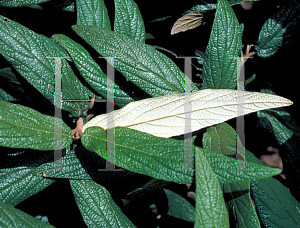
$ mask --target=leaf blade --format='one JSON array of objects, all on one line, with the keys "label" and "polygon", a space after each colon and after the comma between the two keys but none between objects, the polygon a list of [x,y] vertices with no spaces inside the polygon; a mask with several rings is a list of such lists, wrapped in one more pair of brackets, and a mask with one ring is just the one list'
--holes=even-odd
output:
[{"label": "leaf blade", "polygon": [[173,181],[181,183],[188,183],[192,181],[193,171],[185,171],[184,152],[184,142],[178,140],[162,138],[159,138],[152,135],[127,128],[119,127],[115,127],[115,132],[114,141],[108,141],[112,139],[107,139],[106,132],[105,130],[99,127],[92,127],[85,130],[85,134],[81,137],[81,141],[85,148],[96,153],[100,156],[104,158],[108,157],[106,146],[108,142],[114,145],[114,159],[113,163],[118,166],[134,172],[143,174],[167,181]]},{"label": "leaf blade", "polygon": [[240,55],[242,46],[241,37],[241,31],[239,23],[232,9],[229,4],[226,0],[219,0],[217,5],[217,9],[211,33],[208,44],[206,50],[206,56],[203,67],[203,89],[213,88],[218,89],[235,89],[237,84],[237,73],[239,68],[238,61],[238,56]]},{"label": "leaf blade", "polygon": [[110,30],[111,30],[111,27],[107,9],[103,0],[82,0],[80,1],[76,1],[77,15],[77,24],[88,25],[93,25]]},{"label": "leaf blade", "polygon": [[[44,115],[30,108],[23,106],[3,101],[0,101],[0,128],[1,132],[0,141],[0,145],[3,146],[17,148],[28,148],[41,150],[62,149],[67,147],[71,144],[73,140],[71,136],[71,130],[62,120],[57,118]],[[55,139],[55,134],[57,134],[54,129],[56,125],[56,127],[61,124],[62,131],[60,135],[60,139]]]},{"label": "leaf blade", "polygon": [[[115,126],[120,126],[127,127],[161,137],[171,137],[177,135],[185,134],[185,108],[189,103],[193,107],[187,106],[191,109],[191,131],[195,131],[205,127],[220,123],[237,116],[237,105],[239,97],[243,98],[244,115],[255,111],[272,108],[271,106],[278,107],[290,105],[291,101],[281,97],[273,95],[254,92],[250,92],[230,90],[214,90],[206,89],[191,94],[191,103],[187,102],[186,97],[182,94],[146,99],[139,101],[132,102],[120,110],[113,112],[114,117],[113,121]],[[87,128],[93,126],[98,126],[106,129],[108,125],[111,121],[107,121],[107,113],[96,117],[84,125],[83,132]]]},{"label": "leaf blade", "polygon": [[115,0],[115,12],[114,31],[117,32],[121,33],[135,40],[145,43],[145,29],[144,22],[142,18],[142,16],[136,3],[132,0]]},{"label": "leaf blade", "polygon": [[[57,35],[53,35],[53,38],[59,41],[63,45],[70,55],[84,79],[90,84],[93,89],[100,94],[105,98],[107,98],[108,78],[101,69],[92,58],[86,49],[82,46],[71,39],[65,36],[60,34],[55,34]],[[114,89],[115,101],[116,105],[122,107],[130,102],[134,101],[129,95],[122,90],[120,88],[117,84],[114,84]]]},{"label": "leaf blade", "polygon": [[98,184],[93,181],[75,180],[70,180],[70,184],[78,207],[82,215],[83,219],[88,227],[123,227],[134,228],[135,226],[122,212],[121,210],[113,200],[109,192],[102,186]]},{"label": "leaf blade", "polygon": [[179,18],[174,24],[171,30],[171,36],[180,32],[184,32],[188,30],[193,29],[201,25],[202,23],[203,14],[202,11],[193,11]]},{"label": "leaf blade", "polygon": [[194,227],[229,227],[229,219],[222,192],[218,179],[214,173],[205,157],[197,147],[195,151],[196,169],[196,204],[195,219],[195,223]]},{"label": "leaf blade", "polygon": [[20,210],[17,209],[0,201],[0,226],[3,227],[27,227],[38,228],[42,227],[53,228],[55,227],[53,226],[33,217]]},{"label": "leaf blade", "polygon": [[[35,33],[24,26],[9,19],[9,22],[5,21],[1,17],[0,24],[1,28],[0,33],[0,52],[23,77],[33,86],[47,99],[54,104],[53,94],[55,89],[55,83],[53,79],[55,78],[55,63],[53,57],[61,58],[61,77],[62,75],[61,83],[62,99],[84,100],[88,100],[88,91],[82,84],[75,75],[72,69],[64,58],[69,58],[65,50],[53,40],[50,39],[45,36]],[[77,117],[81,115],[83,111],[87,110],[88,106],[87,102],[62,102],[62,109],[71,112],[72,115]]]},{"label": "leaf blade", "polygon": [[[154,97],[185,92],[185,76],[172,60],[167,57],[150,46],[134,40],[122,34],[91,26],[76,25],[72,27],[75,32],[89,44],[100,54],[105,57],[114,57],[114,67],[124,75],[129,80],[149,94]],[[192,92],[198,91],[198,88],[192,82]]]}]

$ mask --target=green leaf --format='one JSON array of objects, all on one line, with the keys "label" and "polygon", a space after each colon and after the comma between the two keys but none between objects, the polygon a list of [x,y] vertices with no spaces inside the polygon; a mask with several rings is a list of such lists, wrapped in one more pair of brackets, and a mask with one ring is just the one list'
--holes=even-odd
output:
[{"label": "green leaf", "polygon": [[41,228],[53,228],[55,227],[42,221],[29,215],[22,211],[17,209],[12,206],[6,204],[1,201],[0,202],[0,227],[5,228],[20,227]]},{"label": "green leaf", "polygon": [[145,31],[144,22],[142,18],[142,16],[136,3],[132,0],[115,0],[115,12],[114,31],[117,32],[121,33],[135,40],[145,43]]},{"label": "green leaf", "polygon": [[173,216],[177,218],[192,222],[194,222],[195,214],[195,209],[187,200],[183,198],[179,195],[167,189],[164,189],[168,199],[168,207],[169,205],[168,215]]},{"label": "green leaf", "polygon": [[256,51],[258,56],[266,58],[271,56],[276,53],[278,49],[282,46],[283,36],[283,35],[286,31],[286,29],[282,27],[282,25],[276,22],[274,19],[268,18],[266,22],[264,24],[259,35],[258,42],[255,46]]},{"label": "green leaf", "polygon": [[[85,100],[89,99],[87,90],[81,83],[75,75],[68,63],[63,58],[65,57],[69,58],[66,51],[53,40],[41,35],[37,34],[25,27],[11,20],[7,23],[1,16],[0,21],[0,52],[24,78],[40,92],[44,96],[51,102],[54,103],[53,95],[55,88],[55,62],[53,57],[62,57],[61,73],[62,79],[61,83],[62,99]],[[88,102],[76,101],[78,102],[62,102],[62,109],[68,111],[74,116],[80,116],[82,112],[88,109]]]},{"label": "green leaf", "polygon": [[202,143],[204,148],[213,152],[215,152],[224,155],[232,155],[232,150],[226,146],[231,145],[235,145],[237,144],[237,140],[240,140],[237,135],[236,131],[229,125],[227,123],[223,122],[223,123],[207,128],[206,132],[203,135]]},{"label": "green leaf", "polygon": [[[222,185],[224,196],[225,202],[228,210],[232,210],[235,219],[236,227],[261,227],[255,210],[254,209],[250,195],[250,181],[242,181],[244,182],[230,183],[226,183]],[[240,146],[241,144],[240,140],[235,130],[231,126],[226,123],[222,123],[212,127],[208,128],[206,133],[203,136],[202,144],[204,148],[223,155],[232,156],[236,156],[236,150],[237,140]],[[251,153],[247,151],[246,154],[246,158],[247,162]],[[231,145],[233,148],[228,147]]]},{"label": "green leaf", "polygon": [[[18,204],[26,199],[50,186],[54,181],[53,179],[47,179],[42,176],[39,172],[37,168],[44,162],[49,160],[53,155],[53,151],[40,153],[39,151],[26,151],[25,153],[19,154],[13,156],[5,155],[3,152],[0,156],[1,160],[0,165],[3,169],[0,169],[0,200],[4,202],[13,206]],[[53,163],[53,156],[52,161]]]},{"label": "green leaf", "polygon": [[[56,150],[68,147],[72,143],[71,130],[62,120],[55,117],[47,116],[40,113],[30,108],[23,106],[3,101],[0,101],[0,130],[1,134],[0,139],[0,144],[1,146],[17,148],[29,148],[41,150]],[[54,136],[56,126],[61,126],[62,130],[60,136],[59,134],[60,139]]]},{"label": "green leaf", "polygon": [[114,138],[114,142],[107,141],[106,131],[99,127],[89,127],[81,138],[82,143],[87,149],[95,152],[105,159],[108,155],[106,147],[107,143],[114,145],[114,164],[134,172],[147,175],[159,179],[181,183],[191,183],[193,174],[193,171],[185,171],[184,152],[184,141],[166,138],[161,138],[142,132],[128,128],[118,127],[115,128]]},{"label": "green leaf", "polygon": [[[115,57],[114,64],[115,68],[121,72],[127,79],[135,84],[149,94],[154,97],[185,92],[185,76],[176,65],[176,64],[167,57],[150,46],[134,40],[124,35],[106,30],[95,26],[79,25],[72,26],[72,27],[76,33],[88,43],[100,54],[105,57]],[[198,91],[196,85],[192,84],[192,92]]]},{"label": "green leaf", "polygon": [[12,96],[4,90],[1,88],[0,89],[0,101],[16,101],[17,99]]},{"label": "green leaf", "polygon": [[102,172],[97,169],[106,169],[106,160],[101,158],[95,153],[87,150],[81,146],[81,147],[74,146],[73,149],[67,148],[60,162],[61,167],[56,168],[54,162],[54,156],[47,162],[41,165],[36,169],[35,173],[43,172],[47,177],[52,178],[61,178],[83,180],[110,180],[125,177],[134,174],[127,170],[123,169],[123,171],[116,171]]},{"label": "green leaf", "polygon": [[[107,98],[107,75],[105,75],[97,63],[93,59],[85,48],[71,39],[63,35],[57,34],[52,36],[61,43],[68,52],[76,65],[76,66],[83,77],[91,86],[94,90],[100,94],[105,98]],[[129,95],[122,90],[120,88],[116,83],[114,86],[115,104],[121,107],[133,101],[134,101]]]},{"label": "green leaf", "polygon": [[105,29],[111,30],[111,27],[109,18],[106,6],[105,5],[104,0],[79,0],[81,1],[76,1],[77,15],[77,24],[88,25],[93,25],[98,26],[102,28],[107,28]]},{"label": "green leaf", "polygon": [[257,114],[257,115],[259,119],[259,123],[262,127],[264,129],[269,132],[275,133],[274,134],[276,139],[279,145],[281,145],[283,144],[292,137],[293,133],[293,131],[288,128],[275,117],[271,115],[266,112],[262,111],[258,111]]},{"label": "green leaf", "polygon": [[78,207],[87,226],[88,227],[111,227],[113,228],[124,227],[128,228],[135,227],[129,219],[123,214],[121,210],[116,204],[113,200],[109,192],[102,186],[92,181],[74,180],[70,180],[70,184]]},{"label": "green leaf", "polygon": [[42,3],[44,2],[51,1],[49,0],[3,0],[0,2],[0,6],[9,7],[20,7],[29,5]]},{"label": "green leaf", "polygon": [[196,174],[196,200],[195,223],[194,228],[203,227],[229,227],[229,219],[222,192],[219,181],[205,157],[199,148],[196,148],[195,152]]},{"label": "green leaf", "polygon": [[264,24],[261,30],[259,35],[257,44],[255,47],[259,56],[264,58],[269,57],[276,53],[277,51],[282,45],[284,43],[288,44],[292,41],[291,38],[293,34],[297,31],[298,27],[299,19],[300,7],[298,2],[294,0],[290,1],[286,1],[282,4],[278,5],[276,14],[272,18],[268,18]]},{"label": "green leaf", "polygon": [[232,208],[235,221],[236,227],[254,227],[258,228],[260,227],[260,223],[258,217],[254,208],[252,202],[250,195],[250,181],[246,181],[244,182],[240,182],[232,184],[224,184],[223,187],[224,198],[226,203],[227,208]]},{"label": "green leaf", "polygon": [[251,181],[251,187],[253,191],[254,200],[255,200],[256,207],[260,215],[262,222],[265,227],[300,227],[300,203],[293,197],[288,188],[283,185],[280,181],[273,178],[266,178],[264,179]]},{"label": "green leaf", "polygon": [[242,45],[241,38],[241,29],[238,21],[232,9],[229,4],[226,0],[219,0],[215,17],[208,45],[206,49],[206,56],[203,67],[203,89],[211,88],[218,89],[235,89],[237,82],[237,74],[239,70],[238,63],[238,58],[241,52]]},{"label": "green leaf", "polygon": [[[199,147],[198,147],[204,155],[219,179],[220,183],[230,183],[243,181],[257,179],[274,176],[282,172],[282,170],[268,167],[264,165],[260,165],[246,161],[244,170],[242,169],[237,169],[237,165],[236,159],[225,156]],[[236,146],[232,146],[232,150],[236,151]]]}]

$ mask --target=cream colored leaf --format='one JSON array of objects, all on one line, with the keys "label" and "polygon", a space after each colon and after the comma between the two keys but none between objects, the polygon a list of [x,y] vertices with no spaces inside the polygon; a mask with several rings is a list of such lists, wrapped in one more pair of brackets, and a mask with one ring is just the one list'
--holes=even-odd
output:
[{"label": "cream colored leaf", "polygon": [[201,25],[202,23],[203,16],[203,12],[201,11],[193,11],[183,16],[176,21],[173,26],[171,31],[171,35],[181,32],[184,32],[188,30],[193,29]]},{"label": "cream colored leaf", "polygon": [[[291,105],[293,103],[289,100],[280,96],[256,92],[251,92],[223,89],[205,89],[188,95],[180,94],[151,98],[133,102],[118,110],[113,112],[113,120],[108,121],[107,114],[97,116],[83,126],[83,131],[87,128],[93,126],[98,126],[105,129],[112,124],[116,127],[118,126],[127,127],[161,137],[170,137],[194,131],[223,122],[241,115],[247,114],[261,110]],[[189,116],[191,116],[191,121],[188,120]]]}]

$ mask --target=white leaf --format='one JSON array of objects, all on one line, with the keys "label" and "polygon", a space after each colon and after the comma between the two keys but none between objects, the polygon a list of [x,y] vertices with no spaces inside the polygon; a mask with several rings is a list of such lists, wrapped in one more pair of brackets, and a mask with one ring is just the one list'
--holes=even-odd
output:
[{"label": "white leaf", "polygon": [[[118,126],[127,127],[161,137],[170,137],[194,131],[223,122],[241,115],[247,114],[261,110],[291,105],[294,103],[285,98],[275,95],[256,92],[251,92],[223,89],[206,89],[190,94],[178,94],[152,98],[132,102],[121,109],[113,112],[113,124],[110,116],[108,121],[107,114],[97,116],[83,126],[83,131],[87,128],[93,126],[98,126],[107,129],[108,124],[113,127],[112,124],[116,127]],[[190,115],[191,121],[188,120]]]}]

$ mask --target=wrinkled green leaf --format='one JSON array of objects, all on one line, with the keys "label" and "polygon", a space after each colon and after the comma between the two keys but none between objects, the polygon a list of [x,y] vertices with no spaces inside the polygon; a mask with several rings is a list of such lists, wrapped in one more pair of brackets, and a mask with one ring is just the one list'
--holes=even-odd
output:
[{"label": "wrinkled green leaf", "polygon": [[142,17],[142,16],[136,3],[132,0],[115,0],[115,12],[114,31],[117,32],[121,33],[135,40],[140,41],[145,44],[145,30],[144,23]]},{"label": "wrinkled green leaf", "polygon": [[42,221],[27,214],[26,213],[0,201],[0,227],[3,228],[21,227],[40,228],[53,228],[55,227]]},{"label": "wrinkled green leaf", "polygon": [[255,200],[256,207],[260,215],[262,222],[265,227],[300,227],[300,204],[291,194],[289,189],[283,185],[280,181],[273,178],[266,178],[264,179],[251,181],[251,187],[253,191],[254,200]]},{"label": "wrinkled green leaf", "polygon": [[283,39],[283,35],[286,31],[286,28],[283,28],[281,24],[277,23],[274,19],[268,18],[266,22],[264,24],[259,35],[258,42],[255,48],[257,52],[257,55],[264,58],[269,57],[276,53],[279,48],[281,47]]},{"label": "wrinkled green leaf", "polygon": [[166,138],[161,138],[142,132],[127,128],[119,127],[115,127],[114,142],[107,141],[106,131],[99,127],[91,127],[86,129],[85,133],[81,138],[81,142],[87,149],[95,152],[105,159],[107,155],[107,142],[114,145],[114,164],[134,172],[154,177],[154,178],[182,183],[191,183],[193,174],[192,171],[184,171],[184,141]]},{"label": "wrinkled green leaf", "polygon": [[228,155],[232,155],[232,150],[226,146],[231,145],[236,145],[239,139],[236,132],[231,126],[224,122],[223,123],[210,127],[209,127],[203,135],[202,143],[204,148],[213,152],[228,156]]},{"label": "wrinkled green leaf", "polygon": [[[222,185],[224,196],[225,202],[228,210],[232,210],[235,219],[236,227],[261,227],[255,210],[254,209],[250,196],[250,181],[242,181],[244,182],[231,183],[227,183]],[[206,133],[203,136],[202,142],[204,148],[212,151],[221,154],[229,156],[236,156],[236,150],[237,140],[240,146],[241,144],[240,139],[239,139],[235,130],[231,126],[226,123],[222,123],[212,127],[208,128]],[[247,151],[245,160],[248,161],[249,156],[251,153]],[[231,145],[233,148],[227,147]]]},{"label": "wrinkled green leaf", "polygon": [[[272,168],[264,166],[249,162],[245,161],[245,170],[237,169],[236,159],[232,158],[201,148],[199,148],[204,155],[219,179],[220,183],[230,183],[243,181],[257,179],[274,176],[282,172],[280,169]],[[236,146],[232,146],[232,150],[236,151]]]},{"label": "wrinkled green leaf", "polygon": [[[133,175],[133,173],[125,169],[121,171],[108,171],[110,172],[102,171],[97,170],[100,169],[106,169],[106,160],[99,157],[96,153],[88,151],[85,148],[79,147],[72,148],[74,149],[67,148],[65,153],[62,158],[60,162],[60,167],[55,168],[54,159],[53,157],[47,162],[41,165],[36,169],[36,173],[40,172],[44,172],[47,177],[54,178],[79,179],[77,180],[110,180],[120,178],[131,175]],[[60,169],[58,173],[58,168]]]},{"label": "wrinkled green leaf", "polygon": [[98,184],[93,181],[75,180],[70,180],[71,187],[78,207],[85,222],[88,227],[100,227],[123,228],[127,228],[135,227],[129,219],[123,214],[121,210],[116,204],[113,200],[109,192],[105,188]]},{"label": "wrinkled green leaf", "polygon": [[51,1],[49,0],[1,0],[0,5],[0,6],[9,7],[20,7],[29,5],[42,3],[44,2]]},{"label": "wrinkled green leaf", "polygon": [[107,28],[105,29],[111,30],[111,27],[109,17],[107,11],[107,9],[104,3],[104,0],[79,0],[81,1],[76,1],[77,15],[77,24],[88,25],[93,25],[98,26],[102,28]]},{"label": "wrinkled green leaf", "polygon": [[195,223],[194,228],[207,227],[229,227],[229,219],[222,192],[219,181],[205,157],[199,148],[196,148],[195,152],[196,182],[196,200]]},{"label": "wrinkled green leaf", "polygon": [[[18,204],[33,195],[43,190],[52,184],[55,181],[52,179],[47,179],[42,176],[36,168],[44,162],[49,160],[53,155],[53,151],[40,153],[39,151],[27,151],[27,152],[18,154],[13,156],[11,155],[5,155],[3,152],[0,156],[0,167],[3,167],[0,170],[0,200],[4,202],[13,206]],[[53,163],[53,156],[52,161]]]},{"label": "wrinkled green leaf", "polygon": [[289,43],[293,41],[291,37],[297,30],[299,25],[298,25],[300,17],[299,12],[300,14],[300,6],[298,1],[293,0],[291,1],[286,1],[280,4],[277,8],[278,8],[276,14],[272,18],[268,18],[264,24],[261,30],[259,35],[257,45],[254,47],[257,51],[258,56],[265,58],[271,56],[276,53],[278,49],[282,46],[283,42],[285,43]]},{"label": "wrinkled green leaf", "polygon": [[276,139],[279,145],[281,145],[291,138],[293,134],[293,131],[288,128],[275,117],[271,115],[266,112],[262,111],[258,111],[257,114],[257,115],[259,119],[259,123],[262,127],[266,131],[274,133]]},{"label": "wrinkled green leaf", "polygon": [[[25,27],[9,19],[9,22],[3,20],[3,16],[0,19],[0,52],[24,78],[40,92],[44,96],[51,102],[54,103],[55,75],[55,62],[53,57],[65,57],[69,58],[66,51],[54,41],[42,35],[37,34]],[[85,100],[89,99],[87,90],[77,78],[68,63],[62,58],[61,74],[62,99]],[[72,102],[62,102],[62,109],[70,112],[74,116],[80,116],[88,107],[88,102]]]},{"label": "wrinkled green leaf", "polygon": [[218,2],[217,9],[210,37],[209,42],[206,49],[206,56],[203,67],[203,89],[211,88],[216,89],[235,89],[237,82],[237,74],[239,67],[238,62],[238,58],[241,52],[242,45],[241,38],[241,31],[239,23],[232,9],[229,4],[226,0],[219,0]]},{"label": "wrinkled green leaf", "polygon": [[[114,62],[114,67],[118,70],[130,81],[131,81],[146,92],[154,97],[185,92],[185,76],[176,65],[176,64],[167,57],[153,48],[147,45],[129,38],[127,36],[114,32],[99,28],[95,26],[79,25],[71,26],[79,36],[80,36],[96,50],[100,54],[105,57],[115,57]],[[192,92],[198,91],[196,85],[192,84]]]},{"label": "wrinkled green leaf", "polygon": [[[0,133],[1,131],[0,140],[0,144],[1,146],[17,148],[29,148],[41,150],[61,149],[68,147],[72,143],[71,130],[62,120],[55,117],[47,116],[40,113],[30,108],[23,106],[3,101],[0,101]],[[54,127],[59,125],[62,125],[61,139],[56,139],[54,135],[55,131]]]},{"label": "wrinkled green leaf", "polygon": [[[57,34],[52,36],[62,44],[66,49],[69,53],[79,71],[83,77],[91,86],[94,90],[100,94],[105,98],[107,98],[107,87],[108,89],[107,80],[107,76],[103,72],[99,66],[93,59],[85,48],[71,39],[63,35]],[[116,83],[114,86],[115,104],[121,107],[133,101],[134,101],[128,94],[121,90],[119,86]]]},{"label": "wrinkled green leaf", "polygon": [[195,216],[195,208],[185,199],[179,195],[167,189],[164,189],[168,199],[168,204],[169,208],[168,215],[173,216],[177,218],[192,222],[194,222]]}]

